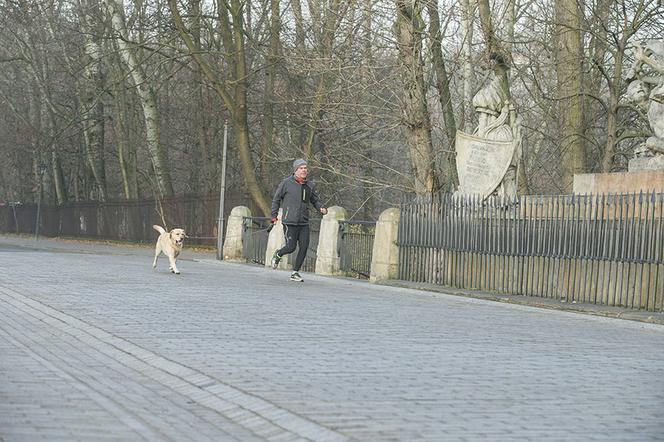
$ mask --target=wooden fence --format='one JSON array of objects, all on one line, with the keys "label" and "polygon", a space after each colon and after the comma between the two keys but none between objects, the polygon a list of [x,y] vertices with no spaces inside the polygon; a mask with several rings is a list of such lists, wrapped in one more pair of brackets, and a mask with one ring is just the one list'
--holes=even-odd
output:
[{"label": "wooden fence", "polygon": [[482,199],[475,197],[457,197],[446,195],[434,200],[406,202],[402,204],[398,243],[400,250],[399,279],[465,288],[558,299],[570,302],[583,302],[659,311],[664,311],[664,255],[663,220],[664,194],[641,193],[626,195],[605,194],[599,195],[526,196],[514,200]]}]

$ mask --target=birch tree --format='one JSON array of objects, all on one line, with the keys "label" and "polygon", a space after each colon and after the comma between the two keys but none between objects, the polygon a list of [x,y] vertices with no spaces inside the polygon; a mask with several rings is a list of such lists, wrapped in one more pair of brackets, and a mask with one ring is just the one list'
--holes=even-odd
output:
[{"label": "birch tree", "polygon": [[161,197],[173,195],[173,188],[167,152],[160,139],[160,122],[155,92],[148,80],[144,70],[137,57],[135,51],[130,42],[124,15],[124,6],[122,0],[102,0],[102,3],[111,19],[111,25],[114,32],[113,38],[119,49],[120,55],[129,72],[140,101],[145,125],[146,145],[155,174],[156,190]]}]

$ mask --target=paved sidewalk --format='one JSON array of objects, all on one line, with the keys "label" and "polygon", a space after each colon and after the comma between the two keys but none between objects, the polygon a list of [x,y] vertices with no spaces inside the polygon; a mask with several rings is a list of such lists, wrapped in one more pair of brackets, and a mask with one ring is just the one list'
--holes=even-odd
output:
[{"label": "paved sidewalk", "polygon": [[287,273],[248,265],[215,262],[211,253],[184,253],[180,276],[168,274],[166,260],[153,272],[150,248],[130,247],[0,236],[0,441],[60,440],[321,440],[404,441],[427,440],[664,440],[664,402],[664,326],[506,304],[305,274],[305,284],[290,283]]}]

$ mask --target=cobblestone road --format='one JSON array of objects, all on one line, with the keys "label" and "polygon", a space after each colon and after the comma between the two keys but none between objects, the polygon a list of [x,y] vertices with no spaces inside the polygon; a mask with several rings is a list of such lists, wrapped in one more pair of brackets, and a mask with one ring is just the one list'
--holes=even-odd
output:
[{"label": "cobblestone road", "polygon": [[0,441],[67,440],[216,440],[323,441],[562,440],[664,440],[664,326],[469,299],[305,274],[305,284],[287,282],[287,273],[245,265],[216,262],[212,259],[182,260],[180,277],[167,273],[165,259],[154,272],[148,249],[71,244],[39,251],[31,240],[0,238]]}]

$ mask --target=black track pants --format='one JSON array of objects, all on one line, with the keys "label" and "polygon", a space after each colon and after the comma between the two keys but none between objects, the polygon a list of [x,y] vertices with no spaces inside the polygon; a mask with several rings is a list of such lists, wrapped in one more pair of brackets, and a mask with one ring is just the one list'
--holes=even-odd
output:
[{"label": "black track pants", "polygon": [[294,271],[299,271],[303,263],[307,253],[310,236],[310,232],[309,225],[292,225],[284,224],[285,245],[276,252],[280,256],[292,253],[298,245],[299,248],[293,268]]}]

